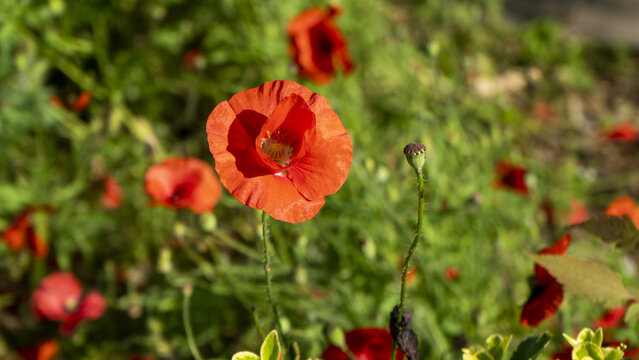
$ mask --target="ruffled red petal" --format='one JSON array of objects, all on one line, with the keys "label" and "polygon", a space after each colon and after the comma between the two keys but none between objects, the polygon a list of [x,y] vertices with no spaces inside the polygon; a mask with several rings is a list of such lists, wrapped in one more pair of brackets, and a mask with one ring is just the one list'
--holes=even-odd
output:
[{"label": "ruffled red petal", "polygon": [[32,308],[36,316],[47,320],[60,321],[65,320],[70,314],[70,307],[77,306],[82,294],[82,286],[73,274],[65,272],[56,272],[44,278],[38,287],[34,292],[31,299]]},{"label": "ruffled red petal", "polygon": [[626,305],[621,307],[615,308],[607,311],[599,318],[594,320],[593,324],[593,328],[600,328],[604,329],[611,328],[615,328],[619,326],[622,322],[626,311]]},{"label": "ruffled red petal", "polygon": [[53,358],[57,353],[59,349],[59,346],[57,342],[53,340],[49,340],[40,343],[36,346],[22,349],[18,351],[21,356],[24,360],[49,360]]},{"label": "ruffled red petal", "polygon": [[563,287],[556,280],[552,279],[549,283],[544,286],[538,286],[534,288],[530,297],[525,304],[522,310],[519,321],[523,326],[530,327],[536,327],[544,320],[553,316],[563,301]]}]

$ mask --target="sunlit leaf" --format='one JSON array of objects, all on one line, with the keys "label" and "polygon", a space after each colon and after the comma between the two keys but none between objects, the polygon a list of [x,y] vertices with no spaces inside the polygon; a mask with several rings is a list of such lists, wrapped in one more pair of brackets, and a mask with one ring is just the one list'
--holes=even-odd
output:
[{"label": "sunlit leaf", "polygon": [[240,352],[233,355],[232,360],[260,360],[259,356],[251,352]]},{"label": "sunlit leaf", "polygon": [[272,330],[266,337],[262,345],[260,350],[260,354],[261,360],[279,360],[280,352],[280,345],[278,335],[276,330]]},{"label": "sunlit leaf", "polygon": [[639,242],[639,231],[628,216],[610,216],[603,214],[597,214],[587,221],[583,223],[572,226],[574,227],[581,228],[596,236],[600,237],[606,242],[613,243],[623,249],[627,250],[635,248]]},{"label": "sunlit leaf", "polygon": [[625,313],[624,320],[626,323],[630,323],[639,321],[639,303],[632,303],[632,304],[628,306]]},{"label": "sunlit leaf", "polygon": [[563,285],[565,291],[572,294],[583,298],[589,301],[603,304],[607,307],[614,308],[633,297],[624,286],[619,275],[606,266],[594,261],[583,260],[569,255],[529,255],[530,258],[543,267]]}]

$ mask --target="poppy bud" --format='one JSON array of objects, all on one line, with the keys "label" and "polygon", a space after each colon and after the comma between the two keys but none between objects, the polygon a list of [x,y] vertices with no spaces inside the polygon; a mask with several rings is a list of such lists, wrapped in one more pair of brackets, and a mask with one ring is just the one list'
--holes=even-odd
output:
[{"label": "poppy bud", "polygon": [[425,154],[426,148],[423,144],[415,142],[417,143],[411,143],[405,146],[403,151],[409,164],[418,172],[421,172],[425,161]]}]

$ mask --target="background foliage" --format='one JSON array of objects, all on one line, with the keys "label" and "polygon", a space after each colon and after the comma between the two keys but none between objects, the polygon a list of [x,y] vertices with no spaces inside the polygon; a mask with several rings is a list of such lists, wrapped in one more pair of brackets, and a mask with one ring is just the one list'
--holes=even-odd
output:
[{"label": "background foliage", "polygon": [[[425,239],[415,255],[416,280],[409,286],[408,306],[426,358],[458,358],[465,341],[480,343],[491,333],[504,332],[522,338],[531,331],[518,325],[519,311],[528,294],[527,276],[532,275],[532,263],[520,250],[534,252],[557,240],[565,223],[560,216],[577,197],[599,212],[617,195],[638,195],[637,146],[602,142],[601,129],[637,118],[637,61],[624,46],[599,46],[569,37],[555,22],[544,20],[516,26],[505,21],[500,1],[418,1],[342,0],[343,14],[337,18],[357,67],[352,75],[321,86],[299,78],[287,51],[286,25],[290,19],[310,5],[328,6],[329,1],[203,1],[155,0],[80,1],[1,0],[0,5],[0,228],[6,228],[18,212],[29,205],[50,204],[56,211],[42,215],[38,225],[53,250],[44,262],[0,245],[0,357],[39,338],[57,337],[57,325],[38,322],[30,313],[29,297],[41,278],[57,269],[73,271],[87,287],[103,290],[110,305],[103,319],[82,325],[71,338],[63,340],[60,358],[125,359],[134,354],[154,354],[157,358],[189,359],[181,317],[181,285],[193,283],[193,324],[200,350],[208,357],[228,359],[236,351],[255,348],[260,343],[249,313],[254,305],[265,327],[273,327],[264,292],[257,215],[226,192],[212,215],[150,207],[143,186],[146,168],[168,156],[194,156],[213,164],[204,130],[206,117],[216,104],[240,91],[274,79],[296,80],[327,98],[350,133],[354,144],[353,168],[345,185],[310,222],[294,225],[273,221],[275,295],[285,319],[285,328],[308,356],[319,356],[326,345],[325,328],[385,327],[398,295],[401,260],[413,233],[416,202],[412,170],[403,162],[402,147],[416,139],[427,145]],[[596,258],[620,272],[626,283],[635,273],[634,261],[582,233],[568,252]],[[555,318],[541,325],[556,334],[582,328],[604,309],[569,298]],[[493,188],[494,165],[504,159],[528,168],[529,197]],[[124,188],[124,206],[112,211],[100,207],[101,179],[111,173]],[[54,106],[48,100],[55,94],[68,101],[84,90],[93,94],[88,108],[80,113]],[[534,112],[542,101],[554,109],[546,120]],[[549,222],[541,206],[549,202],[556,208],[554,222]],[[637,344],[636,324],[620,333]],[[184,55],[197,48],[201,57],[190,66]],[[452,266],[459,268],[459,279],[446,279],[445,270]]]}]

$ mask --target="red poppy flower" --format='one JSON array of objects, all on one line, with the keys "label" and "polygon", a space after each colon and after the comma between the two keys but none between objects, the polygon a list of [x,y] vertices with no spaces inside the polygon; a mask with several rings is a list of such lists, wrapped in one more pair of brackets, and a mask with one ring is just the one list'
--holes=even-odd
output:
[{"label": "red poppy flower", "polygon": [[107,209],[116,209],[121,205],[122,201],[122,191],[121,187],[114,177],[109,174],[104,180],[104,190],[101,197],[101,202],[103,206]]},{"label": "red poppy flower", "polygon": [[[389,332],[385,329],[371,328],[362,328],[349,331],[345,335],[346,344],[350,352],[354,355],[357,360],[390,360],[392,351],[393,340]],[[322,354],[322,360],[349,360],[349,357],[343,350],[336,346],[330,345]],[[397,359],[403,359],[404,355],[398,347],[397,352]]]},{"label": "red poppy flower", "polygon": [[593,328],[600,328],[605,329],[618,327],[623,320],[624,315],[626,310],[626,305],[621,307],[615,308],[607,311],[599,318],[593,322]]},{"label": "red poppy flower", "polygon": [[22,349],[17,351],[24,360],[49,360],[53,358],[57,353],[59,349],[59,346],[57,342],[53,340],[49,340],[40,343],[35,346]]},{"label": "red poppy flower", "polygon": [[341,67],[346,74],[353,70],[354,65],[349,55],[345,39],[340,30],[332,19],[340,13],[340,9],[332,6],[326,11],[318,7],[309,8],[297,16],[289,23],[287,31],[290,43],[290,51],[299,69],[300,75],[311,78],[318,83],[324,83],[330,81],[334,75],[336,66]]},{"label": "red poppy flower", "polygon": [[632,221],[637,228],[639,228],[639,207],[636,206],[632,198],[627,196],[625,197],[617,198],[610,203],[605,212],[606,215],[613,216],[628,216]]},{"label": "red poppy flower", "polygon": [[79,323],[85,320],[93,320],[101,317],[106,307],[106,301],[102,295],[96,291],[92,291],[88,293],[83,298],[83,291],[82,286],[73,274],[66,272],[56,272],[44,278],[32,296],[31,303],[34,314],[39,318],[51,321],[62,321],[60,332],[64,335],[70,335]]},{"label": "red poppy flower", "polygon": [[[535,264],[535,273],[536,283],[532,289],[531,294],[529,298],[524,305],[520,317],[520,322],[523,326],[530,327],[536,327],[544,320],[553,316],[561,304],[564,296],[562,285],[540,265]],[[556,254],[560,255],[565,253],[571,241],[570,233],[567,233],[551,246],[538,252],[538,254]]]},{"label": "red poppy flower", "polygon": [[522,195],[527,195],[529,191],[525,181],[527,170],[521,167],[504,161],[501,161],[495,167],[495,171],[496,179],[495,177],[494,188],[499,189],[504,188],[512,190]]},{"label": "red poppy flower", "polygon": [[182,64],[184,68],[190,71],[195,70],[202,65],[204,60],[204,56],[201,50],[197,47],[193,47],[187,51],[184,55],[182,59]]},{"label": "red poppy flower", "polygon": [[38,207],[29,207],[21,212],[8,228],[2,233],[2,240],[14,251],[19,251],[26,244],[33,254],[35,259],[43,259],[48,253],[48,245],[36,231],[30,220],[31,215],[37,211]]},{"label": "red poppy flower", "polygon": [[74,100],[75,101],[65,104],[64,101],[57,95],[52,95],[49,100],[52,105],[60,107],[64,107],[71,111],[76,112],[82,112],[89,104],[91,100],[92,96],[90,92],[86,91],[82,91]]},{"label": "red poppy flower", "polygon": [[459,270],[458,268],[454,266],[450,266],[445,269],[445,277],[449,280],[453,281],[459,278]]},{"label": "red poppy flower", "polygon": [[639,130],[634,123],[622,123],[614,126],[607,130],[604,135],[606,140],[610,141],[629,142],[636,142],[639,138]]},{"label": "red poppy flower", "polygon": [[209,212],[213,210],[221,195],[221,186],[212,168],[205,162],[196,158],[189,158],[180,157],[176,158],[170,158],[148,169],[145,178],[145,190],[153,199],[155,204],[172,208],[183,208],[187,207],[195,213]]},{"label": "red poppy flower", "polygon": [[549,103],[541,101],[534,104],[533,113],[535,117],[542,121],[544,121],[548,120],[554,116],[555,112],[553,108]]},{"label": "red poppy flower", "polygon": [[263,210],[276,219],[293,223],[305,221],[313,218],[324,204],[325,196],[335,193],[345,182],[352,162],[352,145],[350,137],[325,98],[294,82],[281,80],[265,83],[260,87],[242,91],[227,101],[218,104],[208,117],[207,126],[208,141],[221,182],[231,194],[241,202],[251,207]]},{"label": "red poppy flower", "polygon": [[588,218],[588,213],[587,209],[585,205],[581,200],[577,199],[572,199],[569,204],[570,210],[566,213],[564,213],[563,217],[566,225],[572,225],[579,224],[585,222]]}]

